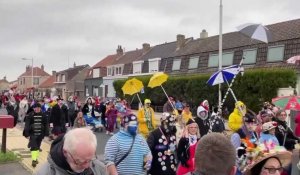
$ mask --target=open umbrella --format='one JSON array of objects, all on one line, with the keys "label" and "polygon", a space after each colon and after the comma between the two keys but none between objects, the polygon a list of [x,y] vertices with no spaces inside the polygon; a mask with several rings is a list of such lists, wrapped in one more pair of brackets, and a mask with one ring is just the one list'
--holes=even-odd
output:
[{"label": "open umbrella", "polygon": [[227,82],[231,81],[234,77],[236,75],[243,70],[239,65],[234,65],[226,67],[225,67],[220,70],[216,72],[211,76],[207,82],[207,84],[211,85],[212,86],[226,82]]},{"label": "open umbrella", "polygon": [[250,37],[250,38],[254,39],[267,43],[271,40],[271,33],[268,28],[262,25],[263,24],[258,24],[248,23],[237,27],[238,30],[245,35]]},{"label": "open umbrella", "polygon": [[153,75],[150,79],[148,85],[148,87],[153,88],[159,86],[161,87],[167,98],[171,105],[172,105],[173,109],[175,109],[175,108],[171,102],[163,86],[162,85],[163,83],[167,81],[168,77],[168,75],[162,72],[158,72],[154,74]]},{"label": "open umbrella", "polygon": [[296,55],[298,56],[294,56],[288,59],[286,62],[289,63],[293,64],[298,63],[300,62],[300,55]]},{"label": "open umbrella", "polygon": [[300,96],[283,96],[281,97],[277,97],[272,99],[272,103],[276,106],[280,107],[285,110],[300,110]]},{"label": "open umbrella", "polygon": [[140,96],[139,98],[138,92],[140,92],[144,86],[142,82],[139,80],[135,78],[134,78],[127,80],[123,86],[122,89],[123,93],[126,94],[132,95],[137,93],[137,95],[139,99],[139,100],[141,104]]}]

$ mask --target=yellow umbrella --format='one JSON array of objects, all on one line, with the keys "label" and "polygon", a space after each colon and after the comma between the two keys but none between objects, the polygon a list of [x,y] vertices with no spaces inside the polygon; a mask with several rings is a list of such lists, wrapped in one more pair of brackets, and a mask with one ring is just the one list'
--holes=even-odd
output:
[{"label": "yellow umbrella", "polygon": [[161,86],[166,80],[167,82],[168,76],[168,75],[164,73],[160,72],[156,73],[151,77],[151,78],[148,84],[148,87],[155,88],[153,87]]},{"label": "yellow umbrella", "polygon": [[162,85],[163,83],[167,81],[168,77],[168,75],[162,72],[157,72],[159,73],[155,73],[150,79],[148,85],[148,87],[153,88],[159,86],[161,87],[167,98],[173,108],[174,111],[175,109],[175,108],[173,104],[171,102],[163,86]]},{"label": "yellow umbrella", "polygon": [[[133,78],[128,80],[127,80],[123,86],[122,89],[123,93],[126,94],[132,95],[141,91],[144,86],[143,85],[142,81],[139,80],[135,78]],[[138,97],[141,104],[141,101],[139,95],[137,94]]]}]

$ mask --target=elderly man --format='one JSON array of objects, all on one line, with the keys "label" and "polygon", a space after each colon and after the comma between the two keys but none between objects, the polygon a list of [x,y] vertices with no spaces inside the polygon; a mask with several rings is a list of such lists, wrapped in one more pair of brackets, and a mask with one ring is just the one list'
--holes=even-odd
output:
[{"label": "elderly man", "polygon": [[146,141],[143,136],[137,133],[137,118],[134,114],[130,114],[123,117],[124,130],[120,131],[109,139],[106,145],[105,150],[105,161],[109,175],[140,175],[145,174],[145,170],[149,169],[151,164],[152,157],[151,152],[148,146]]},{"label": "elderly man", "polygon": [[196,150],[195,159],[195,164],[196,172],[197,172],[202,175],[234,175],[236,172],[235,162],[236,160],[236,151],[234,147],[231,143],[229,139],[225,136],[219,133],[211,133],[202,137],[198,143]]},{"label": "elderly man", "polygon": [[97,142],[96,137],[91,130],[84,128],[77,128],[67,132],[64,136],[60,136],[55,140],[53,141],[48,158],[48,162],[41,167],[37,172],[36,175],[76,175],[106,175],[104,164],[99,161],[95,156],[96,152]]}]

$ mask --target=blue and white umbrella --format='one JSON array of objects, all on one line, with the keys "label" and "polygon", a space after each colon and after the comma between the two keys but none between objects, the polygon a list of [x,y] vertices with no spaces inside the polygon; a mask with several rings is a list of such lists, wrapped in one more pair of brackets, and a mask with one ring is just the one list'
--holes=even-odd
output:
[{"label": "blue and white umbrella", "polygon": [[241,25],[236,28],[243,34],[251,38],[251,39],[255,39],[266,43],[270,42],[272,38],[270,30],[266,27],[261,24],[246,23],[246,24]]},{"label": "blue and white umbrella", "polygon": [[212,86],[226,82],[228,83],[230,81],[240,72],[243,72],[243,68],[238,65],[231,65],[233,66],[226,67],[216,72],[211,76],[207,82],[207,84],[211,85]]}]

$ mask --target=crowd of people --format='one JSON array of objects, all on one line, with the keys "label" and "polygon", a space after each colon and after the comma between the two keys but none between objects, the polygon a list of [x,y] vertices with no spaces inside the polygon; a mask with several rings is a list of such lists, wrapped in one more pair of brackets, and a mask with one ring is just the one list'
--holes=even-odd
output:
[{"label": "crowd of people", "polygon": [[[264,103],[261,111],[256,115],[253,111],[249,110],[243,102],[238,101],[233,112],[229,116],[228,125],[232,132],[226,131],[224,121],[216,108],[211,108],[207,100],[202,101],[197,108],[196,116],[193,116],[188,103],[169,97],[163,107],[163,112],[159,118],[155,114],[150,99],[145,99],[143,104],[135,114],[126,101],[118,98],[114,100],[105,100],[91,97],[87,98],[83,106],[75,97],[71,96],[65,101],[58,96],[50,99],[46,97],[42,99],[27,100],[26,96],[17,97],[13,93],[1,98],[1,107],[6,108],[8,113],[15,117],[15,122],[25,122],[23,135],[29,139],[28,148],[30,148],[33,168],[37,166],[41,142],[48,135],[52,142],[47,164],[43,165],[36,173],[40,175],[46,174],[111,175],[138,175],[142,174],[155,175],[224,175],[245,174],[249,175],[264,174],[291,174],[291,153],[300,141],[299,134],[299,126],[296,126],[296,131],[291,130],[286,121],[287,113],[269,103]],[[97,140],[94,133],[99,131],[111,135],[105,147],[104,160],[100,161],[96,156]],[[300,115],[295,118],[299,125]]]}]

